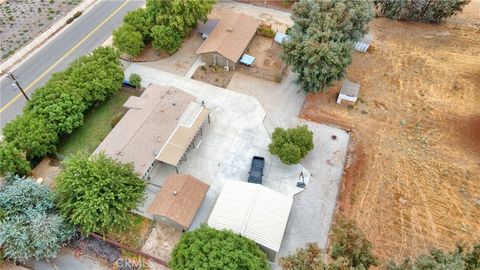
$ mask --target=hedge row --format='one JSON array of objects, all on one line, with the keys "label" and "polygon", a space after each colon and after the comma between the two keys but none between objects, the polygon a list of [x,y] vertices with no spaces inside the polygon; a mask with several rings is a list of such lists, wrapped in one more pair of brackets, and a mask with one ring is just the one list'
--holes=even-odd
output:
[{"label": "hedge row", "polygon": [[[93,51],[91,55],[78,58],[64,71],[54,74],[46,84],[34,92],[29,102],[24,108],[23,114],[7,124],[3,129],[4,141],[0,147],[0,151],[3,155],[14,154],[16,158],[7,158],[8,162],[0,163],[0,175],[9,171],[21,174],[26,173],[25,163],[19,163],[18,157],[22,156],[30,161],[41,158],[55,151],[59,138],[70,133],[77,128],[83,125],[84,112],[97,102],[101,102],[120,89],[124,76],[122,67],[118,59],[118,52],[112,48],[101,47]],[[12,150],[13,146],[17,151]],[[16,167],[15,164],[22,164]]]},{"label": "hedge row", "polygon": [[129,12],[124,18],[124,23],[117,29],[113,33],[113,43],[121,52],[131,56],[137,56],[142,52],[148,42],[152,42],[154,48],[172,53],[180,48],[184,37],[186,37],[199,20],[206,21],[208,15],[213,7],[215,0],[191,0],[187,1],[181,0],[160,1],[156,0],[147,0],[146,8],[140,8]]}]

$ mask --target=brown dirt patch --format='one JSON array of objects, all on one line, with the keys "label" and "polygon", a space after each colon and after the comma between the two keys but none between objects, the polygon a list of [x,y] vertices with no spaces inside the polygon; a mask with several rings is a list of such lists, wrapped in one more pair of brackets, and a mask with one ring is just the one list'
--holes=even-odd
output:
[{"label": "brown dirt patch", "polygon": [[132,62],[151,62],[160,60],[169,57],[168,53],[164,51],[160,51],[152,47],[152,46],[151,42],[147,44],[145,48],[140,55],[133,57],[126,55],[121,55],[121,59]]},{"label": "brown dirt patch", "polygon": [[210,65],[204,65],[197,68],[197,69],[192,76],[192,80],[193,79],[217,86],[217,87],[226,88],[232,77],[235,72],[231,70],[227,72],[223,67],[219,67]]},{"label": "brown dirt patch", "polygon": [[250,44],[248,48],[247,54],[254,56],[255,60],[253,66],[259,68],[274,72],[281,73],[283,67],[283,63],[280,58],[282,51],[281,46],[277,43],[273,41],[273,38],[269,38],[257,34],[253,39]]},{"label": "brown dirt patch", "polygon": [[374,244],[376,254],[385,261],[392,259],[401,260],[407,256],[415,256],[433,247],[452,249],[457,242],[473,243],[480,240],[480,208],[477,202],[480,197],[480,131],[480,96],[478,90],[480,83],[480,33],[477,29],[448,24],[435,25],[390,21],[386,19],[376,19],[370,24],[374,39],[371,50],[368,54],[355,53],[352,65],[347,70],[347,79],[361,84],[359,101],[353,106],[345,104],[339,105],[335,102],[341,82],[336,83],[326,94],[308,94],[300,116],[323,123],[352,126],[353,132],[353,143],[346,169],[339,207],[339,212],[355,220]]},{"label": "brown dirt patch", "polygon": [[294,3],[294,1],[291,1],[285,2],[282,0],[236,0],[236,1],[262,7],[277,9],[285,11],[291,11],[292,6]]}]

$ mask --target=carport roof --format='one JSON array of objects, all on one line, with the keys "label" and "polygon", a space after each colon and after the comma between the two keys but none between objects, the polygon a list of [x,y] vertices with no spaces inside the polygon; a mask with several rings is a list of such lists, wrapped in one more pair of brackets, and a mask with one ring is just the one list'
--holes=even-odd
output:
[{"label": "carport roof", "polygon": [[200,128],[209,114],[209,110],[200,104],[193,102],[191,102],[179,120],[176,128],[161,149],[156,158],[157,160],[171,165],[176,166],[180,160]]},{"label": "carport roof", "polygon": [[150,85],[143,93],[140,97],[131,96],[123,106],[129,109],[123,117],[97,148],[94,153],[106,152],[105,154],[121,162],[128,163],[133,162],[135,171],[142,176],[146,173],[158,153],[166,143],[178,125],[178,121],[189,106],[191,102],[195,101],[195,97],[175,87]]},{"label": "carport roof", "polygon": [[151,205],[148,210],[152,214],[169,218],[185,228],[189,228],[210,186],[188,174],[170,174],[167,178],[165,183]]},{"label": "carport roof", "polygon": [[246,182],[230,180],[226,181],[208,220],[208,225],[218,229],[228,229],[240,234],[256,242],[261,245],[277,252],[280,248],[292,205],[293,199],[259,184],[248,183]]}]

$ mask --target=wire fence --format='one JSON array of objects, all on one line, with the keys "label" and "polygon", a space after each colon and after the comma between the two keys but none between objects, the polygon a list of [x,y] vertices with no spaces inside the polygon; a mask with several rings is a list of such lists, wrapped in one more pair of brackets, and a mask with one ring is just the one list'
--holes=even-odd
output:
[{"label": "wire fence", "polygon": [[6,59],[0,66],[0,76],[6,74],[9,70],[11,68],[20,61],[25,59],[28,55],[28,54],[36,49],[41,45],[49,38],[66,25],[67,25],[67,20],[73,17],[76,12],[82,11],[98,0],[84,0],[84,1],[51,26],[44,32],[35,38],[25,46],[18,51],[13,55]]}]

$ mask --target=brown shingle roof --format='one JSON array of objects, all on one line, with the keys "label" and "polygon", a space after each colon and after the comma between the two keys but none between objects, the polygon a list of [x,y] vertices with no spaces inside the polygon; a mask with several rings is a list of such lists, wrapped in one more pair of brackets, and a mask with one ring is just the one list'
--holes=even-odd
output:
[{"label": "brown shingle roof", "polygon": [[152,85],[146,89],[140,97],[130,97],[124,105],[129,110],[97,148],[94,153],[98,153],[104,151],[106,155],[125,163],[133,162],[135,170],[141,177],[146,172],[150,165],[155,159],[156,155],[162,148],[176,128],[178,120],[182,115],[191,102],[195,101],[195,97],[182,91],[178,88],[167,86],[160,86]]},{"label": "brown shingle roof", "polygon": [[148,210],[152,214],[169,218],[185,228],[189,228],[210,186],[188,174],[173,174],[168,175],[166,182],[159,192]]},{"label": "brown shingle roof", "polygon": [[209,35],[208,39],[201,44],[196,53],[199,54],[212,52],[216,52],[235,63],[239,60],[256,32],[259,23],[255,18],[241,13],[237,13],[221,20]]}]

